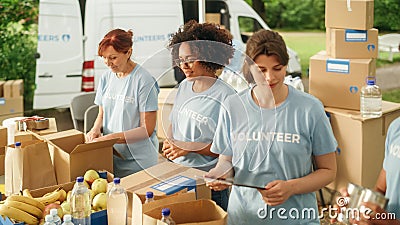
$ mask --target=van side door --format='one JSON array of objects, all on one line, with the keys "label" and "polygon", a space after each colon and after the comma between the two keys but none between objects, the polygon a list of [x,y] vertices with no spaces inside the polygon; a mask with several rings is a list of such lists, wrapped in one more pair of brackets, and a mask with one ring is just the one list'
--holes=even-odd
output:
[{"label": "van side door", "polygon": [[83,58],[83,41],[82,20],[79,2],[75,0],[40,0],[39,5],[38,45],[37,50],[38,54],[35,79],[36,79],[36,87],[33,107],[36,109],[58,106],[64,106],[69,103],[73,96],[77,94],[81,91],[81,78]]}]

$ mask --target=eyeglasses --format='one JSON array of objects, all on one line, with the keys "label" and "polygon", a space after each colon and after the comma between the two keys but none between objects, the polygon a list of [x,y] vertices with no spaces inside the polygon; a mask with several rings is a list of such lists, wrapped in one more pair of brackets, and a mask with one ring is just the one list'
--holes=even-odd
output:
[{"label": "eyeglasses", "polygon": [[175,64],[176,65],[180,67],[184,64],[185,65],[191,68],[192,67],[194,62],[198,60],[195,58],[188,58],[184,59],[180,58],[178,59],[176,59],[174,60]]}]

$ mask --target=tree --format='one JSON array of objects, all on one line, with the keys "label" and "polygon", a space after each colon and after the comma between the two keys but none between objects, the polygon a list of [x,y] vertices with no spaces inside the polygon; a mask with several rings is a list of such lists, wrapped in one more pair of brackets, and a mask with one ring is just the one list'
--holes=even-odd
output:
[{"label": "tree", "polygon": [[37,44],[37,26],[38,4],[38,0],[26,0],[22,1],[18,0],[1,0],[0,7],[0,69],[0,80],[24,79],[24,101],[25,109],[31,109],[33,100],[33,91],[35,87],[35,74],[36,62],[34,56],[36,52]]}]

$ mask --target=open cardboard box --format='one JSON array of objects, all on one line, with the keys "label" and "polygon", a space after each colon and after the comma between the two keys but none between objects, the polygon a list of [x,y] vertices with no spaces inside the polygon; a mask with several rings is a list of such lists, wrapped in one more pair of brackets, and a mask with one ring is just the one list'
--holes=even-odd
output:
[{"label": "open cardboard box", "polygon": [[[211,199],[211,192],[202,179],[197,179],[197,175],[201,177],[207,172],[183,166],[165,160],[154,166],[121,179],[121,185],[127,190],[129,202],[128,205],[128,215],[132,220],[132,224],[138,225],[142,224],[142,216],[144,212],[155,207],[155,206],[175,202],[197,199]],[[147,191],[153,191],[156,201],[152,203],[144,204],[144,197]],[[190,193],[183,193],[187,191]]]},{"label": "open cardboard box", "polygon": [[171,216],[176,224],[185,225],[207,225],[211,224],[216,225],[225,225],[227,222],[227,213],[214,202],[208,199],[203,199],[199,200],[191,201],[175,203],[158,207],[144,213],[143,218],[143,225],[162,225],[166,223],[161,222],[161,212],[162,208],[168,207],[171,211]]},{"label": "open cardboard box", "polygon": [[82,132],[75,130],[68,130],[66,131],[60,132],[43,136],[43,139],[47,140],[49,144],[58,184],[66,183],[74,180],[76,177],[81,176],[89,169],[100,170],[105,170],[113,173],[113,145],[116,143],[117,139],[108,140],[89,143],[85,143],[85,136]]}]

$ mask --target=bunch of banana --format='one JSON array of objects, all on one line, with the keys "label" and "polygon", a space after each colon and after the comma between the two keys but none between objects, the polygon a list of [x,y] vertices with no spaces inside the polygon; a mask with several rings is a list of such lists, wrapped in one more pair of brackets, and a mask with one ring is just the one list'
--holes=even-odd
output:
[{"label": "bunch of banana", "polygon": [[43,211],[45,207],[41,202],[32,198],[24,196],[16,195],[12,195],[7,198],[4,202],[5,203],[0,205],[0,215],[5,216],[12,219],[25,222],[27,224],[38,224],[40,219],[42,218]]},{"label": "bunch of banana", "polygon": [[51,192],[47,193],[40,197],[33,198],[28,189],[23,190],[22,194],[24,196],[32,198],[38,201],[44,205],[48,205],[57,201],[63,201],[63,197],[65,192],[62,188],[58,188]]}]

